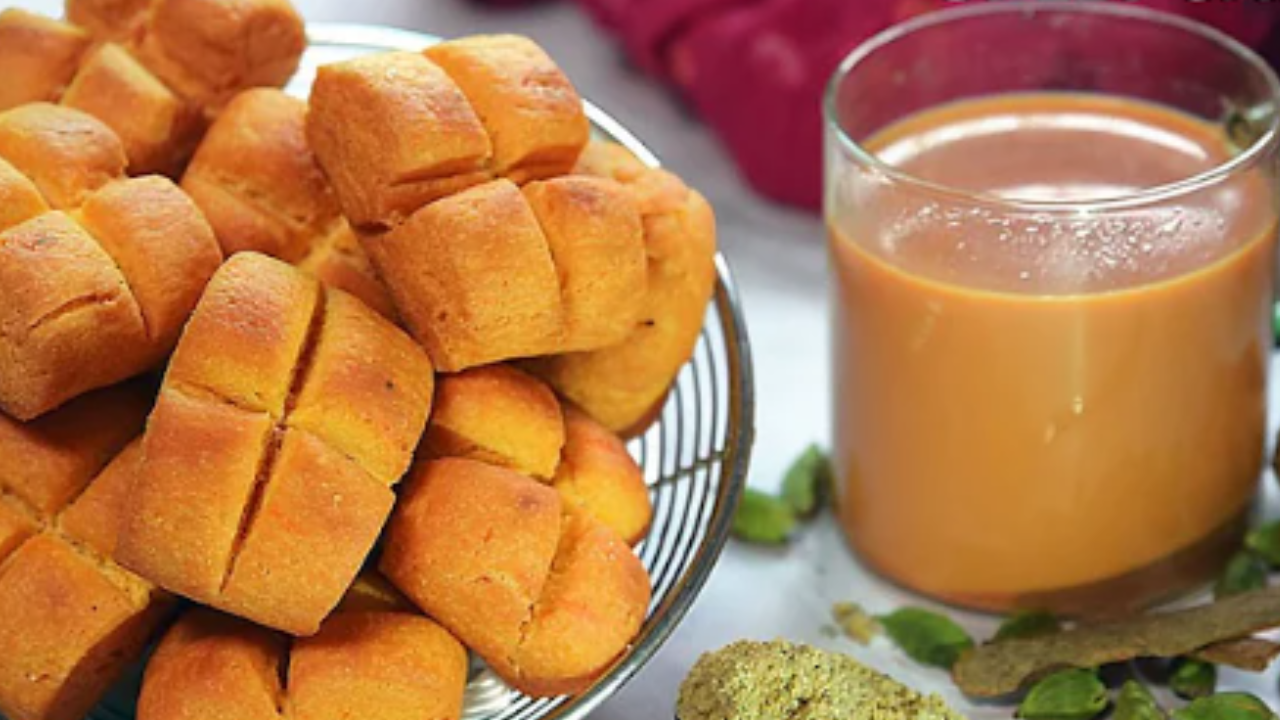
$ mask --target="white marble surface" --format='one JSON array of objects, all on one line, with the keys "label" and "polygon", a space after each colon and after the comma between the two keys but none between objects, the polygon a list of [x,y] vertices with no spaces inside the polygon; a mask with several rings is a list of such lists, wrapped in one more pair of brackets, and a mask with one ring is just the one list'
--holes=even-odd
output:
[{"label": "white marble surface", "polygon": [[[750,483],[765,489],[775,487],[784,468],[808,442],[827,440],[829,416],[825,261],[822,224],[816,217],[775,206],[753,194],[737,177],[731,161],[708,132],[667,92],[629,68],[607,38],[569,3],[554,3],[515,10],[492,10],[460,0],[295,0],[308,20],[385,24],[448,36],[481,32],[516,31],[535,37],[565,67],[581,91],[630,128],[674,170],[709,197],[718,213],[721,243],[740,281],[755,360],[758,399],[757,438]],[[730,544],[694,609],[651,663],[624,689],[592,715],[601,720],[647,720],[670,717],[679,681],[699,654],[740,638],[788,637],[846,651],[917,686],[944,692],[950,700],[960,701],[942,674],[916,667],[881,640],[868,649],[822,634],[831,602],[854,599],[878,611],[916,600],[866,573],[847,552],[833,523],[822,519],[784,554]],[[56,14],[61,3],[44,0],[17,0],[17,4]],[[1251,688],[1275,698],[1275,676],[1254,679]],[[964,708],[974,715],[1010,718],[1008,707]],[[991,629],[992,620],[968,616],[967,624],[983,633]],[[1244,679],[1228,676],[1227,684],[1240,685]],[[785,142],[785,138],[761,138],[761,142]]]}]

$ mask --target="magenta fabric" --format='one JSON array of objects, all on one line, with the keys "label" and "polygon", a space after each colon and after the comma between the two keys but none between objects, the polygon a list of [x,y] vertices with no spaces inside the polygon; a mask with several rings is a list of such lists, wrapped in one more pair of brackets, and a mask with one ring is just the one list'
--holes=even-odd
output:
[{"label": "magenta fabric", "polygon": [[[862,41],[893,24],[928,11],[955,5],[947,0],[576,0],[600,25],[616,36],[630,58],[646,72],[676,86],[718,135],[747,179],[759,192],[781,202],[811,208],[819,207],[821,186],[821,98],[827,80],[841,59]],[[1142,6],[1175,12],[1208,23],[1265,52],[1273,62],[1280,62],[1280,4],[1266,0],[1138,0]]]}]

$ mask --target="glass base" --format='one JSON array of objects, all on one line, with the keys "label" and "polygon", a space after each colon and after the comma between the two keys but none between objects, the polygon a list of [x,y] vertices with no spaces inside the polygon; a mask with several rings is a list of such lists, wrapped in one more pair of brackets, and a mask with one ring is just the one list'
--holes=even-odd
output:
[{"label": "glass base", "polygon": [[883,578],[910,591],[959,608],[999,613],[1021,610],[1042,610],[1072,618],[1105,619],[1130,615],[1197,590],[1215,579],[1231,556],[1238,551],[1253,514],[1251,505],[1234,518],[1199,541],[1145,567],[1108,579],[1074,587],[1013,593],[985,594],[940,591],[918,587],[884,571],[859,550],[850,533],[845,529],[846,541],[862,562]]}]

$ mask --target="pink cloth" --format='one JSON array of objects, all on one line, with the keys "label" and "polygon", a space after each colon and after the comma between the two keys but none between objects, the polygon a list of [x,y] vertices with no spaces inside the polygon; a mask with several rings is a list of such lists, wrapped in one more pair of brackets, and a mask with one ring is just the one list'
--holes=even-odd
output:
[{"label": "pink cloth", "polygon": [[[819,207],[821,194],[821,100],[826,82],[842,58],[864,40],[887,26],[928,11],[956,4],[945,0],[577,0],[601,25],[617,36],[631,58],[646,72],[676,85],[722,140],[743,173],[758,191],[781,202],[813,208]],[[1264,0],[1140,0],[1138,4],[1179,13],[1211,24],[1258,48],[1269,39],[1280,42],[1280,6]],[[1273,61],[1280,60],[1280,47],[1270,48]]]}]

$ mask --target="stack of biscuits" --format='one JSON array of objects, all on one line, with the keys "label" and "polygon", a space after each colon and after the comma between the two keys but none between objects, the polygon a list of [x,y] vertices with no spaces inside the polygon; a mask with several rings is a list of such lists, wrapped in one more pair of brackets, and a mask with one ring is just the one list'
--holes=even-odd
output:
[{"label": "stack of biscuits", "polygon": [[627,652],[650,610],[650,579],[632,548],[645,539],[653,512],[644,478],[624,442],[648,428],[695,345],[714,285],[715,223],[705,199],[670,173],[648,167],[619,146],[592,140],[579,95],[552,59],[530,39],[512,35],[462,38],[415,52],[388,52],[321,67],[307,101],[282,92],[305,47],[305,26],[286,0],[68,0],[65,22],[10,9],[0,16],[0,301],[0,714],[9,720],[80,720],[153,642],[137,710],[139,719],[460,718],[471,653],[519,691],[538,697],[584,692]]}]

